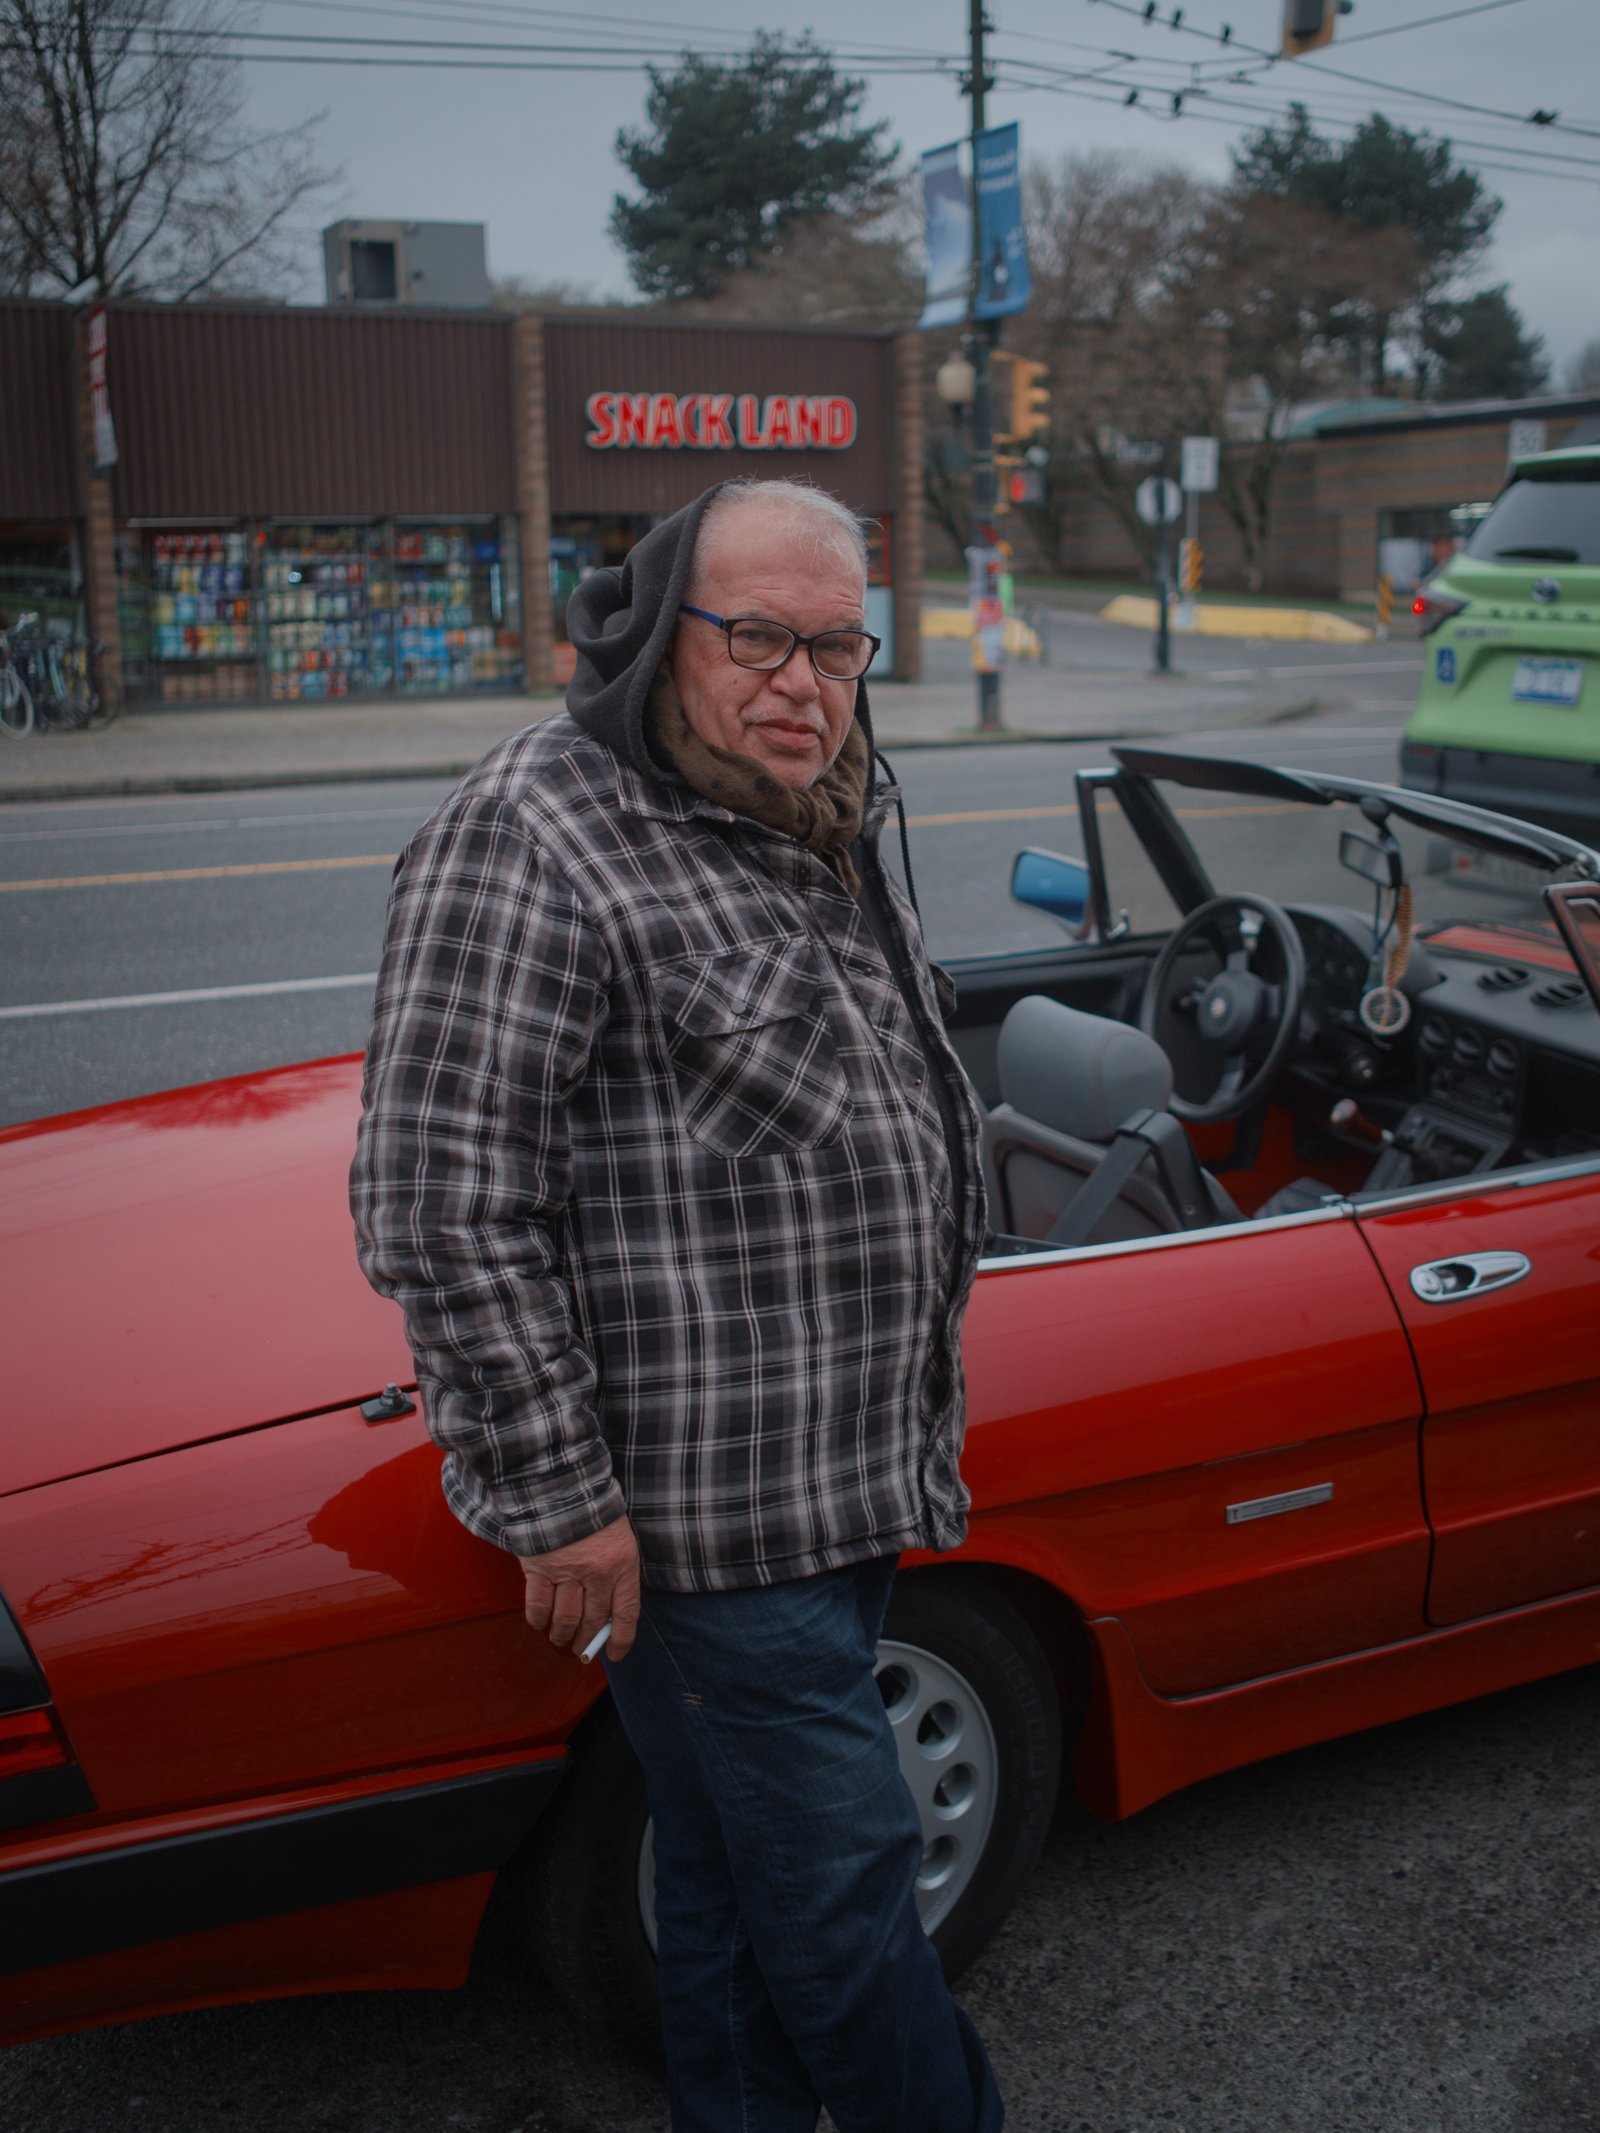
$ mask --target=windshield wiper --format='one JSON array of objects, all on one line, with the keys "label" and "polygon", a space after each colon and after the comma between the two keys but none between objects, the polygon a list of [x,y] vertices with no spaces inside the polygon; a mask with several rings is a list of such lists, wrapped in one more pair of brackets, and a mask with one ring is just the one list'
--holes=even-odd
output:
[{"label": "windshield wiper", "polygon": [[1578,552],[1570,547],[1542,546],[1514,546],[1496,549],[1494,553],[1496,557],[1522,558],[1576,563],[1579,559]]}]

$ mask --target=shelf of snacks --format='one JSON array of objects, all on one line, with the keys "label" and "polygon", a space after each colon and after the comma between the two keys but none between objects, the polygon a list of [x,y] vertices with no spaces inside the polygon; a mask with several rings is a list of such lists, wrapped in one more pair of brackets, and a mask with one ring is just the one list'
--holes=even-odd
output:
[{"label": "shelf of snacks", "polygon": [[258,683],[257,603],[253,587],[249,536],[242,530],[153,532],[146,542],[146,642],[149,658],[159,675],[159,694],[164,701],[241,700],[256,695]]},{"label": "shelf of snacks", "polygon": [[379,595],[393,626],[395,681],[402,693],[431,693],[512,686],[520,675],[521,645],[516,632],[504,629],[501,542],[493,527],[431,526],[396,529],[390,582]]},{"label": "shelf of snacks", "polygon": [[264,553],[262,600],[268,692],[273,701],[334,698],[385,690],[392,685],[394,672],[386,617],[374,619],[374,593],[383,585],[384,561],[381,529],[373,527],[295,525],[270,528]]}]

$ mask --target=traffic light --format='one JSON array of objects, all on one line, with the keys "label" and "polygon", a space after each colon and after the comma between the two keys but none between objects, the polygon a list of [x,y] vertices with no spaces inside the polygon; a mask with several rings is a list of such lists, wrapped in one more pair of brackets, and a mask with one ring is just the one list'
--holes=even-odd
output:
[{"label": "traffic light", "polygon": [[991,356],[992,435],[997,454],[1007,451],[1021,453],[1033,437],[1050,425],[1047,365],[997,348]]},{"label": "traffic light", "polygon": [[1046,364],[1019,356],[1012,359],[1011,380],[1010,438],[1020,447],[1050,425],[1048,374]]},{"label": "traffic light", "polygon": [[1333,41],[1337,16],[1353,11],[1353,0],[1284,0],[1284,12],[1281,54],[1286,57],[1294,57],[1324,46]]}]

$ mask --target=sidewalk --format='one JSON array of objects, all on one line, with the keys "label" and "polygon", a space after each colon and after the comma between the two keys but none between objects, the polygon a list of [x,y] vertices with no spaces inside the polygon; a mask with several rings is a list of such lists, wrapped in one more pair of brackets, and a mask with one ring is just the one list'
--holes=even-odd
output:
[{"label": "sidewalk", "polygon": [[[560,698],[494,695],[465,699],[303,703],[258,708],[138,709],[98,734],[36,733],[23,740],[0,738],[0,803],[398,778],[460,776],[505,735],[560,708]],[[1012,665],[1003,677],[1005,732],[992,736],[974,732],[975,690],[971,672],[960,670],[915,683],[876,682],[871,691],[876,738],[885,752],[932,746],[1035,740],[1079,741],[1169,735],[1275,722],[1308,714],[1322,705],[1295,682],[1225,683],[1204,676]]]}]

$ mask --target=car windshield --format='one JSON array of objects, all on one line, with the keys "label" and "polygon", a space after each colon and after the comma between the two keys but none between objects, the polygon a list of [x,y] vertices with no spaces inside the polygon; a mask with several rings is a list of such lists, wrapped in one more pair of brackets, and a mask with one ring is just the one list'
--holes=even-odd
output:
[{"label": "car windshield", "polygon": [[[1257,891],[1285,904],[1334,904],[1365,911],[1374,905],[1375,886],[1340,862],[1341,832],[1354,831],[1372,837],[1373,828],[1353,805],[1323,807],[1290,801],[1241,798],[1165,784],[1162,789],[1218,893]],[[1400,850],[1406,880],[1412,888],[1415,923],[1420,929],[1467,918],[1547,922],[1540,892],[1556,873],[1475,849],[1393,818],[1388,826]]]},{"label": "car windshield", "polygon": [[1586,469],[1582,472],[1519,478],[1500,497],[1466,544],[1465,553],[1477,561],[1518,561],[1600,565],[1600,469]]},{"label": "car windshield", "polygon": [[[1151,781],[1187,838],[1216,894],[1260,894],[1282,904],[1340,906],[1366,915],[1378,908],[1376,885],[1340,861],[1341,835],[1351,830],[1370,839],[1375,830],[1353,801],[1324,806],[1257,789],[1225,790],[1208,775],[1203,785],[1153,773]],[[1387,826],[1398,847],[1419,931],[1453,924],[1532,926],[1545,938],[1556,932],[1542,897],[1543,888],[1568,870],[1478,849],[1439,828],[1417,826],[1392,815]],[[1112,918],[1135,932],[1166,932],[1183,916],[1110,789],[1102,787],[1094,798]]]}]

